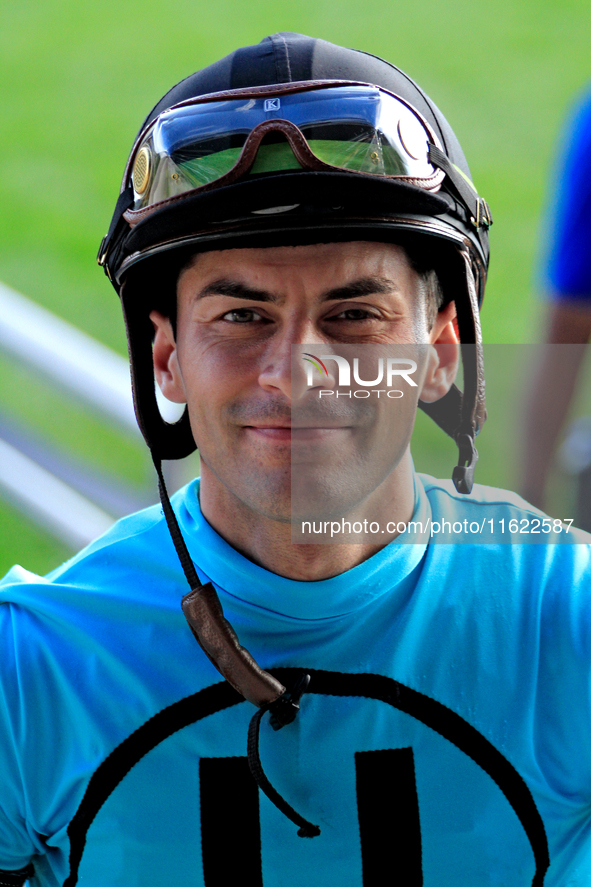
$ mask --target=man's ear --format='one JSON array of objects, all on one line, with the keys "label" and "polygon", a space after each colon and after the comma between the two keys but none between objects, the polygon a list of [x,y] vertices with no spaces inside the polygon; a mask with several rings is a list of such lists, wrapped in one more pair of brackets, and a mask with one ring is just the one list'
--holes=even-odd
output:
[{"label": "man's ear", "polygon": [[154,309],[149,316],[154,328],[155,334],[153,348],[153,358],[155,377],[164,397],[173,402],[180,403],[186,403],[186,397],[184,385],[179,365],[175,336],[170,319]]},{"label": "man's ear", "polygon": [[438,400],[446,394],[455,380],[457,373],[459,361],[459,342],[455,320],[456,316],[455,303],[451,302],[440,311],[430,332],[429,339],[431,345],[427,363],[427,367],[419,399],[428,402],[433,402]]}]

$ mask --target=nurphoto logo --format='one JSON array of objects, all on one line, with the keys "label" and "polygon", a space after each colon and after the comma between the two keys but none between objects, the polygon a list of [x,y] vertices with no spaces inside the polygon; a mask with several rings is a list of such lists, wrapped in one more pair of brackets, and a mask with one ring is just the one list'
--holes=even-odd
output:
[{"label": "nurphoto logo", "polygon": [[[343,388],[351,388],[351,365],[349,360],[341,355],[331,354],[323,354],[319,356],[304,351],[301,356],[306,363],[306,380],[309,388],[316,387],[315,372],[321,379],[331,377],[324,361],[335,361],[337,366],[337,389],[319,389],[318,398],[332,396],[359,397],[363,398],[368,397],[373,393],[380,397],[381,393],[391,398],[401,398],[404,394],[403,390],[393,388],[394,382],[402,380],[412,387],[417,387],[417,383],[410,377],[417,371],[417,363],[409,358],[380,357],[377,362],[377,376],[373,379],[364,379],[360,378],[359,358],[353,358],[353,381],[357,387],[353,392],[337,390]],[[384,383],[385,388],[377,388]]]}]

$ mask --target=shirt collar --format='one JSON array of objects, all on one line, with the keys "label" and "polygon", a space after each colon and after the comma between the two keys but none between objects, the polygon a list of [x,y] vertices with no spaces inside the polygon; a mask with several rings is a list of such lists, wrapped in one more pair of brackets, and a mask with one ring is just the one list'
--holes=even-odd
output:
[{"label": "shirt collar", "polygon": [[[296,619],[311,620],[341,616],[366,606],[373,600],[401,584],[418,565],[424,556],[427,545],[426,541],[416,543],[406,542],[411,536],[406,532],[371,557],[352,569],[329,579],[311,582],[295,581],[270,572],[254,563],[235,550],[216,532],[202,515],[199,504],[199,480],[195,480],[173,498],[183,535],[202,581],[212,581],[219,590],[255,607]],[[430,513],[430,505],[420,479],[415,474],[415,505],[412,520],[426,523]]]}]

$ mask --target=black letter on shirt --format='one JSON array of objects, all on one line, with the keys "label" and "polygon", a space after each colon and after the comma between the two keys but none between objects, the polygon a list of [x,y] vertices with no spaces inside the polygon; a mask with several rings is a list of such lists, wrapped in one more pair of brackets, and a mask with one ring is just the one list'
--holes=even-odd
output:
[{"label": "black letter on shirt", "polygon": [[421,855],[421,837],[418,801],[412,748],[399,748],[355,753],[357,799],[361,844],[363,879],[363,887],[382,887],[386,873],[395,881],[400,874],[405,887],[420,887],[423,883]]}]

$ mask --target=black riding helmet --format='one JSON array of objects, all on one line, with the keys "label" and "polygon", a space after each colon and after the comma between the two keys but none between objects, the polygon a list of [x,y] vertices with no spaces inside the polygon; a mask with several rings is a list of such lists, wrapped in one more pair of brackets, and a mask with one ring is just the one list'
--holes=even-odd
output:
[{"label": "black riding helmet", "polygon": [[[187,413],[175,424],[166,423],[160,416],[154,392],[149,313],[155,306],[173,314],[177,272],[194,252],[228,248],[361,240],[393,242],[407,247],[411,257],[424,256],[437,272],[446,302],[455,300],[464,362],[464,395],[455,386],[440,402],[420,405],[458,444],[460,456],[453,479],[460,492],[470,492],[476,455],[473,441],[485,418],[479,315],[487,272],[490,210],[474,189],[462,149],[443,115],[413,80],[391,64],[372,55],[294,33],[280,33],[238,50],[177,84],[158,103],[144,121],[125,170],[121,191],[109,231],[100,247],[98,259],[121,297],[127,326],[137,420],[155,459],[183,458],[195,449]],[[359,162],[359,135],[342,126],[352,95],[366,109],[377,102],[398,102],[398,153],[411,162],[408,169],[366,166]],[[232,109],[264,105],[266,112],[249,118],[250,133],[238,122],[229,136],[220,123],[240,117]],[[385,158],[384,133],[374,135],[365,156]],[[323,114],[323,132],[288,121],[299,121],[302,116]],[[311,110],[311,98],[324,100],[323,111]],[[416,148],[417,125],[424,127],[423,145]],[[339,117],[331,131],[326,130],[327,114]],[[417,176],[415,160],[420,153],[423,170]],[[277,156],[269,164],[270,146]],[[296,111],[285,108],[290,99]]]}]

